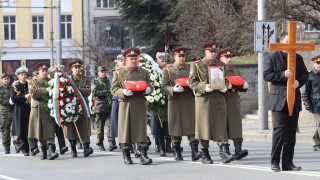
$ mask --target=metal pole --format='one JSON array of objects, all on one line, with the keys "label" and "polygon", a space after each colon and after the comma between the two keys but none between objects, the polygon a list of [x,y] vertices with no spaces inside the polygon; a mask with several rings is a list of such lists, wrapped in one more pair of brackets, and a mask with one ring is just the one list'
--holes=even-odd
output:
[{"label": "metal pole", "polygon": [[[51,48],[50,57],[50,67],[53,67],[54,65],[53,60],[54,56],[53,43],[53,39],[54,41],[53,36],[53,8],[52,8],[50,10],[50,41],[51,45],[50,50]],[[50,0],[50,4],[51,8],[53,5],[53,0]]]},{"label": "metal pole", "polygon": [[[267,130],[268,128],[268,119],[267,100],[267,82],[265,82],[263,77],[264,63],[266,58],[267,58],[265,53],[258,53],[258,112],[259,126],[259,130]],[[258,20],[266,20],[266,14],[267,14],[265,6],[266,4],[266,0],[258,0]]]},{"label": "metal pole", "polygon": [[56,61],[57,65],[60,65],[61,63],[62,55],[61,38],[61,0],[56,0],[56,5],[57,9],[56,16],[57,20],[56,31],[57,36],[56,45]]}]

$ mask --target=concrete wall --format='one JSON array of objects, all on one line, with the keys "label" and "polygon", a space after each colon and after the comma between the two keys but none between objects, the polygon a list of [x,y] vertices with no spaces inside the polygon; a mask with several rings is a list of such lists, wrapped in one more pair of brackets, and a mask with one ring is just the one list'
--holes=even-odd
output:
[{"label": "concrete wall", "polygon": [[251,114],[252,110],[254,109],[258,109],[258,64],[238,64],[240,65],[235,65],[239,68],[241,75],[244,80],[248,82],[249,86],[249,88],[247,92],[243,93],[244,92],[239,93],[241,99],[242,111],[243,114]]}]

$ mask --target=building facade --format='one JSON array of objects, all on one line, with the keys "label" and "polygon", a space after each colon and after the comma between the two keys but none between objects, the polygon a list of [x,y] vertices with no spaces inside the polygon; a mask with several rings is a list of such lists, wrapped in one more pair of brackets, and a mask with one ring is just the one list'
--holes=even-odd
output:
[{"label": "building facade", "polygon": [[[0,4],[3,8],[0,8],[0,46],[3,52],[0,63],[0,73],[5,72],[13,75],[16,69],[21,66],[26,66],[29,70],[29,74],[36,70],[35,65],[41,62],[50,62],[51,51],[50,36],[50,29],[51,21],[50,8],[39,8],[42,7],[50,7],[50,0],[0,0]],[[72,58],[82,58],[82,54],[78,52],[80,47],[83,45],[83,29],[82,1],[78,0],[61,0],[61,23],[62,57],[62,63],[60,64],[66,65],[66,71],[70,71],[67,66]],[[56,9],[53,9],[53,37],[54,47],[56,46]],[[55,47],[54,50],[54,62],[56,55]],[[53,0],[53,6],[55,6],[57,1]]]}]

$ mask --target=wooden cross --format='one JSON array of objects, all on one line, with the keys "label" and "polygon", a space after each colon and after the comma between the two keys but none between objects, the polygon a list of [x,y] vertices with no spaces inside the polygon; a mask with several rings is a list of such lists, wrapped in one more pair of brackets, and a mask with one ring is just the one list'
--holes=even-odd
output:
[{"label": "wooden cross", "polygon": [[296,51],[314,51],[315,49],[315,43],[296,43],[296,22],[289,22],[288,25],[288,43],[270,43],[269,46],[269,50],[272,51],[287,51],[287,69],[291,71],[293,74],[293,76],[287,79],[287,100],[289,116],[292,116],[295,100],[295,90],[292,86],[296,79]]}]

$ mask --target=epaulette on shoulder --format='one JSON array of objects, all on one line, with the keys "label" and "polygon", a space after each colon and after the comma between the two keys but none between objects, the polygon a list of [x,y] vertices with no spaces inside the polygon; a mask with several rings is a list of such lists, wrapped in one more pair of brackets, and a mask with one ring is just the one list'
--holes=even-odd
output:
[{"label": "epaulette on shoulder", "polygon": [[195,64],[201,61],[202,60],[196,60],[198,61],[194,61],[193,64]]},{"label": "epaulette on shoulder", "polygon": [[164,68],[166,68],[172,67],[172,64],[168,65]]}]

